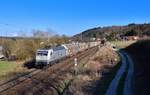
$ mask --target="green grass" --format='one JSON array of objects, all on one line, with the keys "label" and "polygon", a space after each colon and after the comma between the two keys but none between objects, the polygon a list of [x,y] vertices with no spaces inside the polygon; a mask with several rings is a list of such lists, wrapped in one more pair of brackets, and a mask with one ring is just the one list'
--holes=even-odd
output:
[{"label": "green grass", "polygon": [[0,61],[0,62],[0,79],[2,79],[6,76],[7,76],[8,73],[13,72],[17,67],[19,65],[14,62],[2,61]]},{"label": "green grass", "polygon": [[110,43],[114,44],[118,49],[125,48],[130,45],[136,42],[134,41],[111,41]]},{"label": "green grass", "polygon": [[0,76],[2,73],[6,73],[14,69],[17,65],[17,64],[13,62],[1,61],[0,62]]}]

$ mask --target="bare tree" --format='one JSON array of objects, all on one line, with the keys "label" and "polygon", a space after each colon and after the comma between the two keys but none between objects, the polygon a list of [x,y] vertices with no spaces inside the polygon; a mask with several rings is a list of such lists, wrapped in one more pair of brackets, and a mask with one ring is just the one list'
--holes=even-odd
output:
[{"label": "bare tree", "polygon": [[33,37],[38,38],[45,38],[49,37],[49,32],[44,31],[40,30],[33,30]]},{"label": "bare tree", "polygon": [[4,40],[3,45],[4,50],[3,48],[3,55],[4,53],[5,57],[9,58],[11,56],[12,50],[11,52],[12,48],[13,42],[12,40]]}]

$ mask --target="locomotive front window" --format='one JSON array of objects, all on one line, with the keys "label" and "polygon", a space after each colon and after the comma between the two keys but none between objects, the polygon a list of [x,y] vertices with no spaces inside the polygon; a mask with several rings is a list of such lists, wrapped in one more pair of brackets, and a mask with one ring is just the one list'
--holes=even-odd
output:
[{"label": "locomotive front window", "polygon": [[47,56],[48,54],[44,52],[42,53],[43,52],[38,52],[37,55],[40,56]]},{"label": "locomotive front window", "polygon": [[41,56],[43,54],[41,53],[37,53],[37,55]]},{"label": "locomotive front window", "polygon": [[47,53],[44,53],[43,56],[47,56]]}]

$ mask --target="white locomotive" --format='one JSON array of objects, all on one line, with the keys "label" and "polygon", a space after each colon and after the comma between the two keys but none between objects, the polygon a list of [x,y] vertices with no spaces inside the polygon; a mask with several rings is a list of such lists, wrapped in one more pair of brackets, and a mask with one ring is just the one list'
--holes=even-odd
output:
[{"label": "white locomotive", "polygon": [[66,47],[63,45],[55,47],[54,48],[46,49],[38,49],[36,53],[36,65],[44,65],[51,64],[57,60],[58,60],[67,56],[68,55],[68,51]]},{"label": "white locomotive", "polygon": [[71,56],[79,52],[80,51],[84,51],[84,50],[89,48],[92,47],[96,46],[101,43],[97,42],[90,42],[88,43],[75,43],[65,44],[51,48],[47,49],[38,49],[36,53],[36,65],[45,65],[52,64],[56,61],[60,59],[64,58],[68,56]]}]

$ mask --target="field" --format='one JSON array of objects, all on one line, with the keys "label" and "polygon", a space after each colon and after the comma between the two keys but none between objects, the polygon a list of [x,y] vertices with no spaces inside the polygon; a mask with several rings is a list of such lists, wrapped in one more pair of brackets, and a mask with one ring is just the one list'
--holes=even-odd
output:
[{"label": "field", "polygon": [[5,75],[14,70],[17,66],[18,65],[13,62],[1,61],[0,62],[0,77],[4,76]]},{"label": "field", "polygon": [[21,64],[19,64],[15,62],[9,61],[0,61],[0,80],[5,80],[12,77],[25,73],[27,70],[21,66],[23,65]]},{"label": "field", "polygon": [[137,41],[111,41],[110,43],[116,46],[117,49],[125,48],[130,45],[136,42]]}]

